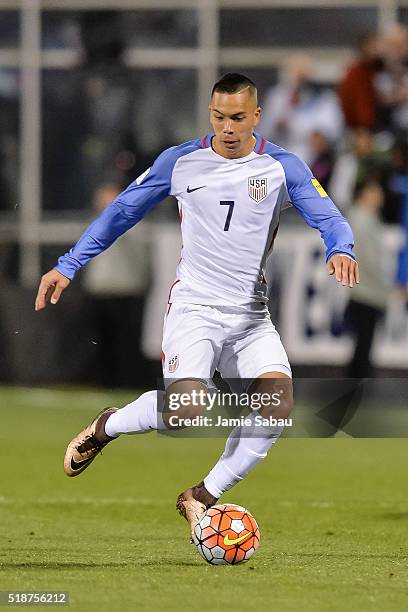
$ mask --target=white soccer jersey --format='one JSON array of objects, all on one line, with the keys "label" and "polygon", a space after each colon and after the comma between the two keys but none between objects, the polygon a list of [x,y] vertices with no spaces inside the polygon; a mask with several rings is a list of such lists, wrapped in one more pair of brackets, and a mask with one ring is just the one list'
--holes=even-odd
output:
[{"label": "white soccer jersey", "polygon": [[260,155],[254,152],[244,158],[227,159],[219,155],[209,146],[187,154],[176,162],[172,177],[171,194],[178,198],[180,213],[183,248],[176,274],[177,283],[171,291],[171,301],[195,301],[205,304],[241,304],[266,298],[266,287],[263,275],[264,263],[279,221],[280,208],[287,199],[283,186],[285,181],[282,165],[267,155]]},{"label": "white soccer jersey", "polygon": [[139,221],[150,208],[169,194],[174,195],[179,203],[183,247],[169,301],[213,305],[243,305],[256,301],[266,302],[267,288],[263,269],[277,230],[282,207],[289,202],[297,208],[309,225],[319,229],[327,247],[326,260],[335,253],[344,253],[354,258],[352,251],[353,239],[350,226],[305,165],[298,157],[256,135],[257,142],[253,151],[245,157],[229,160],[216,153],[211,146],[212,135],[165,150],[150,168],[125,190],[92,224],[69,253],[59,259],[57,270],[71,279],[78,268],[107,247],[120,235]]}]

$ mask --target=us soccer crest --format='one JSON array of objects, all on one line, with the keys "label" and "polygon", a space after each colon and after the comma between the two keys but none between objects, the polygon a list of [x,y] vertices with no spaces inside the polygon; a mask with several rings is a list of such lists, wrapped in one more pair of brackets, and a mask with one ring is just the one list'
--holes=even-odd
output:
[{"label": "us soccer crest", "polygon": [[177,368],[179,364],[179,362],[178,355],[174,355],[176,356],[171,357],[168,362],[168,369],[170,373],[174,373],[174,372]]},{"label": "us soccer crest", "polygon": [[267,197],[267,178],[248,177],[248,193],[251,199],[258,203],[259,203]]}]

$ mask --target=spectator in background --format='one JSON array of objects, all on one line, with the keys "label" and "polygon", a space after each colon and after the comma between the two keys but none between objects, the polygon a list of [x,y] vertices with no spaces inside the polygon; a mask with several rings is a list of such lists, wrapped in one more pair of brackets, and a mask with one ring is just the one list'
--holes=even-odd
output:
[{"label": "spectator in background", "polygon": [[[143,239],[144,229],[134,228],[119,239],[106,251],[92,261],[84,272],[83,285],[89,297],[92,316],[91,341],[94,345],[96,354],[92,360],[89,378],[95,384],[111,387],[133,387],[145,384],[145,361],[140,352],[140,342],[144,297],[147,285],[146,243]],[[95,209],[98,214],[115,198],[120,190],[119,186],[114,184],[104,184],[96,191],[94,201]]]},{"label": "spectator in background", "polygon": [[329,88],[319,85],[313,81],[313,67],[311,59],[307,56],[298,54],[289,57],[284,68],[282,82],[271,88],[267,91],[263,104],[263,111],[259,131],[267,138],[279,145],[297,154],[310,164],[312,160],[313,154],[309,138],[313,132],[319,131],[333,142],[342,136],[343,120],[337,97]]},{"label": "spectator in background", "polygon": [[382,127],[391,131],[396,134],[408,130],[408,29],[404,26],[400,24],[396,24],[389,29],[384,36],[383,51],[383,65],[382,69],[376,78],[376,86],[381,106],[382,122]]},{"label": "spectator in background", "polygon": [[309,142],[312,154],[310,167],[313,174],[323,187],[327,189],[333,170],[335,159],[335,155],[333,145],[329,138],[320,131],[317,130],[312,132],[309,138]]},{"label": "spectator in background", "polygon": [[366,378],[372,376],[373,370],[370,359],[370,354],[376,326],[384,312],[388,295],[392,287],[392,283],[386,280],[385,274],[381,275],[381,264],[383,260],[383,225],[380,219],[380,211],[384,202],[384,193],[381,185],[376,178],[366,177],[360,184],[356,191],[355,205],[349,211],[348,216],[352,227],[356,245],[355,249],[361,272],[361,283],[356,288],[348,305],[346,315],[352,329],[355,340],[354,354],[348,366],[348,376],[352,378]]},{"label": "spectator in background", "polygon": [[80,32],[83,50],[82,64],[74,71],[68,71],[63,79],[52,71],[45,73],[43,80],[43,193],[44,209],[56,209],[89,208],[93,195],[103,181],[125,185],[146,168],[151,157],[142,155],[131,120],[134,110],[134,92],[132,88],[131,74],[122,61],[124,43],[120,28],[120,11],[85,11],[82,16]]},{"label": "spectator in background", "polygon": [[345,120],[346,126],[352,129],[362,128],[371,131],[377,128],[379,121],[379,103],[375,83],[376,76],[381,67],[379,40],[377,34],[370,32],[361,35],[358,40],[358,56],[347,69],[345,75],[338,85],[338,94]]},{"label": "spectator in background", "polygon": [[336,203],[343,212],[349,209],[352,204],[355,191],[366,178],[366,177],[376,175],[379,181],[381,179],[384,167],[384,160],[382,156],[376,152],[374,134],[368,130],[361,128],[356,130],[350,135],[351,141],[351,150],[339,154],[335,162],[329,186],[329,190]]},{"label": "spectator in background", "polygon": [[383,183],[385,194],[385,202],[381,211],[381,215],[384,222],[391,224],[400,224],[403,220],[403,210],[407,188],[408,156],[408,149],[406,137],[395,140],[389,152],[389,158],[385,167]]}]

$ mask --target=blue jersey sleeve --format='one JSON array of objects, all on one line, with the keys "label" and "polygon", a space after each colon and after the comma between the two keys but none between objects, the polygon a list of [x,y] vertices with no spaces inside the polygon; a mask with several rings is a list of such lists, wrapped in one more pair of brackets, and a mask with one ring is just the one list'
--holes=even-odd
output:
[{"label": "blue jersey sleeve", "polygon": [[181,156],[191,152],[200,147],[199,141],[191,141],[182,145],[176,146],[166,150],[159,155],[152,166],[148,170],[132,183],[103,211],[87,229],[73,248],[67,253],[58,259],[56,269],[71,280],[77,271],[92,258],[108,248],[117,238],[140,221],[151,208],[170,194],[172,175],[175,163]]},{"label": "blue jersey sleeve", "polygon": [[326,247],[326,262],[336,253],[346,254],[355,259],[353,251],[354,239],[350,225],[315,178],[306,164],[294,154],[280,149],[280,153],[273,152],[273,157],[281,162],[285,173],[288,193],[290,201],[310,226],[319,230]]}]

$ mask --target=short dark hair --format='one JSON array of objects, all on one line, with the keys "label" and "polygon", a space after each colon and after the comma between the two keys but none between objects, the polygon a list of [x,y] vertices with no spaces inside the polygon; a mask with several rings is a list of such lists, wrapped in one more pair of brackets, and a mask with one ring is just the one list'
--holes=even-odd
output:
[{"label": "short dark hair", "polygon": [[232,94],[237,93],[247,88],[249,89],[251,94],[255,95],[257,94],[257,90],[256,86],[253,81],[244,75],[237,73],[227,73],[220,78],[214,85],[211,94],[211,98],[215,92]]}]

